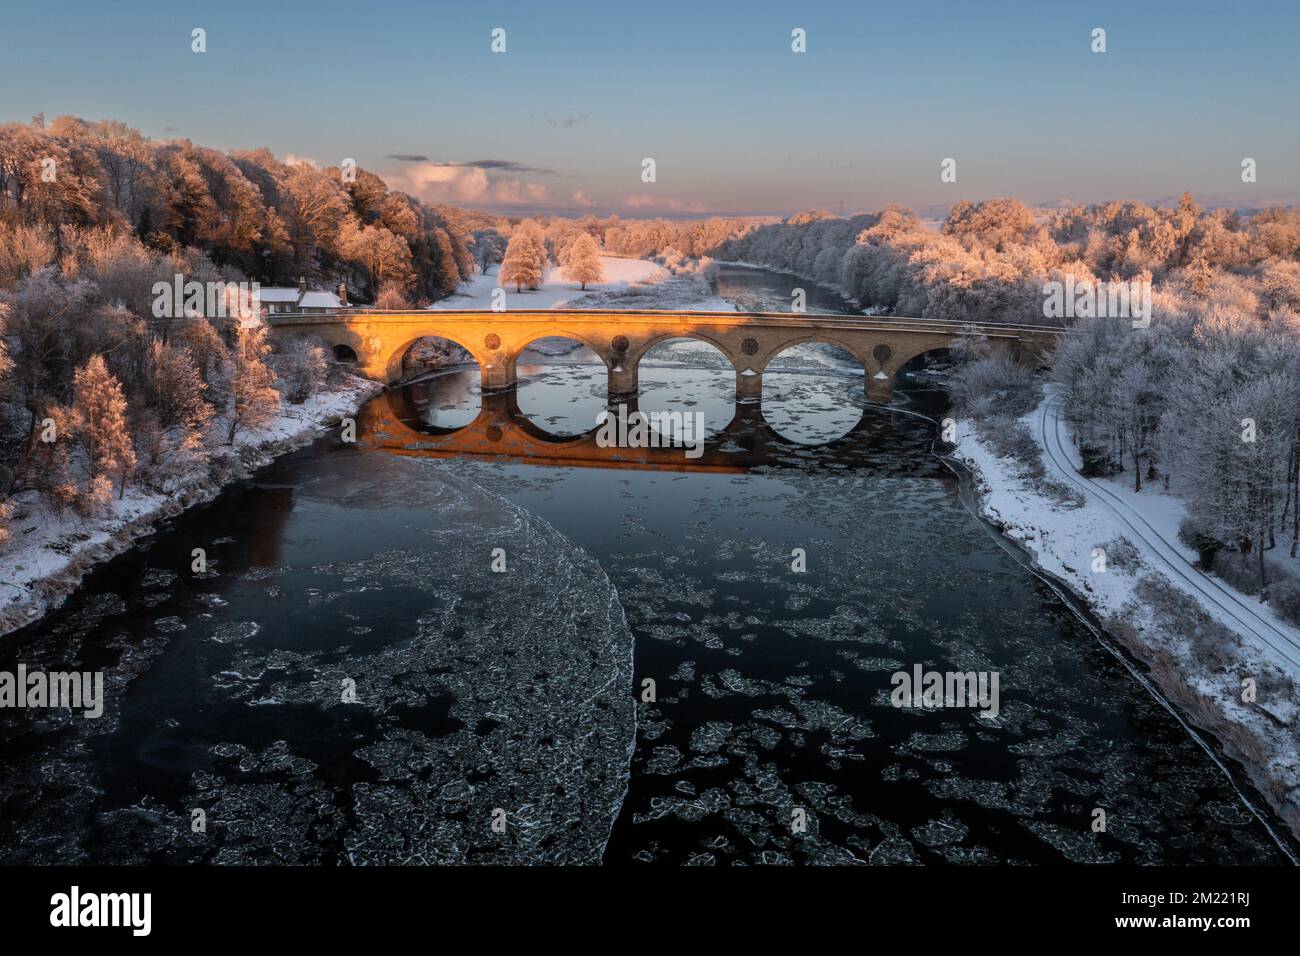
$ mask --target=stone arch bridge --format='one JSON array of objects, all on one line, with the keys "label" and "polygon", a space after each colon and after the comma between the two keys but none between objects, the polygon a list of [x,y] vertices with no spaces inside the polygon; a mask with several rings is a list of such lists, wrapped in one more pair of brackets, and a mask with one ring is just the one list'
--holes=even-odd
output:
[{"label": "stone arch bridge", "polygon": [[[400,381],[407,349],[422,337],[436,336],[462,345],[480,365],[484,393],[511,389],[516,383],[516,363],[526,347],[542,337],[564,337],[586,344],[606,364],[610,399],[636,395],[641,358],[659,342],[682,338],[711,343],[729,359],[736,370],[736,395],[739,402],[760,400],[763,374],[769,362],[792,345],[809,342],[837,345],[855,357],[865,370],[865,392],[871,401],[889,401],[895,375],[908,361],[927,352],[949,348],[959,336],[963,323],[909,318],[782,313],[546,310],[518,311],[394,311],[350,310],[327,313],[274,315],[267,319],[274,338],[308,335],[320,337],[340,359],[355,360],[361,374],[389,385]],[[1021,362],[1040,364],[1063,330],[1053,327],[975,324],[993,349],[1002,350]]]}]

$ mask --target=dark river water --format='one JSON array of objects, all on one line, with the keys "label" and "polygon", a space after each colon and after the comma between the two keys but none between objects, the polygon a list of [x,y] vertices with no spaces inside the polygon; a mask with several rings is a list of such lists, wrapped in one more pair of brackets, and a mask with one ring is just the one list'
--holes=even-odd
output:
[{"label": "dark river water", "polygon": [[[816,346],[803,347],[766,375],[762,406],[735,406],[734,373],[703,345],[659,347],[642,366],[640,409],[701,412],[710,438],[696,460],[675,449],[636,463],[584,438],[605,406],[605,371],[581,352],[521,363],[517,396],[481,398],[476,369],[447,373],[376,398],[360,417],[359,441],[345,444],[335,430],[168,523],[129,552],[97,569],[62,609],[0,643],[0,669],[105,670],[107,704],[102,719],[48,711],[0,712],[0,862],[433,863],[441,862],[708,863],[1285,863],[1296,846],[1211,741],[1191,734],[1078,615],[971,511],[956,475],[934,452],[935,427],[907,410],[940,414],[944,396],[919,386],[901,389],[895,411],[863,405],[861,372]],[[893,707],[891,675],[913,669],[998,673],[1001,706],[992,720],[972,708]],[[787,298],[791,278],[755,272],[719,285],[749,308]],[[192,549],[206,550],[207,571],[192,573]],[[1106,811],[1105,832],[1092,831],[1095,809]]]}]

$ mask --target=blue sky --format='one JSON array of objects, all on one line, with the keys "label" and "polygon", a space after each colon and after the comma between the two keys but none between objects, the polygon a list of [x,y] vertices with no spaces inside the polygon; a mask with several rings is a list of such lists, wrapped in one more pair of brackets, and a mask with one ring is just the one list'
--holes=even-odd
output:
[{"label": "blue sky", "polygon": [[[1127,2],[680,2],[612,3],[262,2],[116,2],[11,4],[0,25],[0,121],[27,121],[34,113],[120,119],[154,137],[183,137],[221,149],[268,148],[331,165],[348,156],[424,197],[482,206],[594,207],[630,215],[700,212],[781,212],[818,207],[856,212],[896,201],[919,208],[1006,194],[1032,202],[1171,197],[1187,189],[1209,201],[1249,205],[1300,200],[1300,3]],[[1242,184],[1239,163],[1248,155],[1258,163],[1258,183]],[[945,156],[957,159],[957,183],[940,183],[939,164]],[[791,53],[790,30],[806,29],[808,53]],[[490,30],[507,30],[507,53],[490,52]],[[1092,28],[1107,30],[1107,53],[1090,52]],[[657,183],[641,182],[641,158],[656,159]],[[190,52],[194,27],[207,31],[207,53]],[[441,166],[489,159],[514,166]]]}]

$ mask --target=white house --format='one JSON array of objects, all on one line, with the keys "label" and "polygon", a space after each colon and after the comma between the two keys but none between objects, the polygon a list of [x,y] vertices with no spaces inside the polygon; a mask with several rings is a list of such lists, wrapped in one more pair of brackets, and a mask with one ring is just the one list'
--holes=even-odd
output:
[{"label": "white house", "polygon": [[346,284],[340,283],[337,293],[323,290],[308,290],[306,278],[301,278],[297,287],[260,287],[258,296],[262,315],[268,315],[280,313],[305,313],[328,312],[348,307]]}]

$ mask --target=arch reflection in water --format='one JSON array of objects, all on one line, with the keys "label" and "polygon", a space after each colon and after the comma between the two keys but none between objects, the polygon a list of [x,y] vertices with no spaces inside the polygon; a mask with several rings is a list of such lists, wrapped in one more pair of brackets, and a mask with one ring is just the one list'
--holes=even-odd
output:
[{"label": "arch reflection in water", "polygon": [[[484,394],[481,413],[468,426],[450,431],[427,427],[409,388],[388,392],[365,407],[362,414],[362,434],[368,446],[396,455],[436,458],[468,458],[562,467],[623,468],[680,472],[744,472],[757,467],[807,468],[810,464],[873,470],[879,462],[899,458],[878,453],[915,440],[917,432],[932,429],[925,421],[873,408],[866,411],[847,434],[818,446],[791,441],[769,427],[760,403],[734,403],[728,425],[705,442],[701,455],[691,458],[679,447],[641,448],[602,447],[595,426],[582,435],[564,435],[546,431],[520,410],[514,391]],[[639,410],[636,398],[624,400],[629,412]]]},{"label": "arch reflection in water", "polygon": [[451,432],[465,427],[478,418],[482,410],[481,374],[477,364],[450,368],[413,382],[404,388],[423,428],[433,433]]},{"label": "arch reflection in water", "polygon": [[824,444],[850,432],[863,416],[866,397],[861,386],[865,373],[861,362],[850,352],[832,343],[806,340],[791,346],[774,355],[764,370],[762,398],[766,419],[772,428],[789,440],[799,444],[816,446]]},{"label": "arch reflection in water", "polygon": [[595,428],[598,415],[605,410],[608,373],[604,360],[578,337],[546,336],[533,340],[521,351],[515,363],[517,406],[522,415],[530,419],[539,431],[557,437],[573,437],[583,435]]},{"label": "arch reflection in water", "polygon": [[647,416],[671,415],[673,421],[684,419],[696,423],[702,422],[704,435],[713,438],[722,432],[735,416],[736,394],[736,375],[730,360],[717,346],[701,338],[673,337],[658,340],[640,356],[639,365],[638,409]]}]

